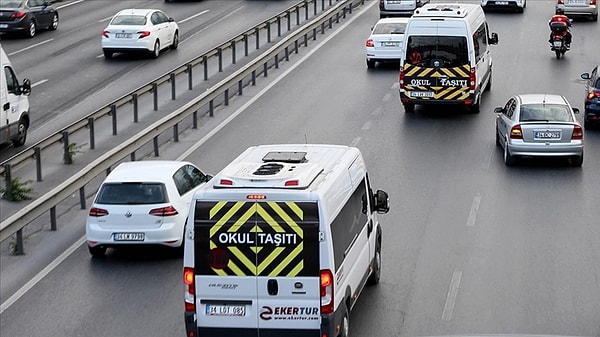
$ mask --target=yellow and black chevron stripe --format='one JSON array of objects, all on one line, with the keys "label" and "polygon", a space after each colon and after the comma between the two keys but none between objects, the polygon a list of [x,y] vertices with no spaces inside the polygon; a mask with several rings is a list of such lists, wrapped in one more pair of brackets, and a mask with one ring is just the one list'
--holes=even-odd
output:
[{"label": "yellow and black chevron stripe", "polygon": [[[198,202],[196,206],[195,227],[196,266],[198,274],[228,276],[267,276],[271,277],[282,276],[290,277],[301,276],[315,276],[319,274],[318,218],[317,204],[308,202],[250,202],[242,201],[234,202],[223,201],[219,202]],[[211,253],[217,250],[227,254],[226,265],[222,268],[211,267]]]},{"label": "yellow and black chevron stripe", "polygon": [[[463,101],[469,99],[470,95],[469,88],[470,71],[471,67],[467,64],[458,67],[448,68],[422,67],[415,65],[406,63],[404,66],[404,97],[413,100],[430,101],[447,100]],[[410,95],[409,92],[432,92],[434,96],[422,96]],[[444,81],[451,81],[453,80],[462,80],[461,85],[445,85]]]}]

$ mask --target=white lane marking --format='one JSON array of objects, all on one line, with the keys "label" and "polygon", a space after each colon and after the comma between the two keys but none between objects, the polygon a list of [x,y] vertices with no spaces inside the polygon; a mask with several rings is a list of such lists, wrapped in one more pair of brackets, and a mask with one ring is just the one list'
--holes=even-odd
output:
[{"label": "white lane marking", "polygon": [[18,300],[22,296],[53,270],[57,266],[61,263],[68,257],[86,241],[85,236],[83,236],[73,244],[64,252],[30,280],[11,296],[4,302],[0,306],[0,314],[2,313]]},{"label": "white lane marking", "polygon": [[48,79],[44,79],[32,84],[31,87],[33,88],[46,82],[48,82]]},{"label": "white lane marking", "polygon": [[209,10],[205,10],[192,16],[182,20],[177,23],[184,23],[190,20],[206,13],[210,11]]},{"label": "white lane marking", "polygon": [[58,6],[57,9],[60,9],[68,7],[85,1],[86,0],[79,0],[75,1]]},{"label": "white lane marking", "polygon": [[452,318],[454,308],[457,295],[461,280],[462,275],[461,271],[455,269],[453,273],[446,300],[442,314],[442,319],[449,322]]},{"label": "white lane marking", "polygon": [[351,147],[355,147],[358,146],[359,141],[360,143],[361,137],[357,137],[355,138],[354,138],[350,145]]},{"label": "white lane marking", "polygon": [[371,128],[372,123],[370,120],[368,121],[363,125],[362,130],[367,130]]},{"label": "white lane marking", "polygon": [[382,111],[382,107],[380,106],[379,106],[375,108],[371,114],[374,115],[380,115]]},{"label": "white lane marking", "polygon": [[50,42],[54,40],[53,38],[46,40],[32,45],[27,47],[13,52],[8,54],[8,56],[12,56],[17,54],[28,50],[33,48]]},{"label": "white lane marking", "polygon": [[[195,144],[191,146],[186,152],[179,156],[177,160],[184,160],[224,127],[236,117],[244,111],[273,87],[286,77],[290,73],[293,71],[317,51],[325,45],[326,43],[337,35],[358,18],[371,8],[376,2],[371,2],[371,4],[362,9],[358,14],[350,19],[337,30],[327,37],[313,49],[311,50],[297,62],[285,71],[272,82],[265,87],[261,91],[228,117],[215,128],[208,133]],[[360,138],[356,138],[353,142],[359,143]]]},{"label": "white lane marking", "polygon": [[391,97],[391,93],[387,93],[383,98],[384,103],[385,102],[389,101]]},{"label": "white lane marking", "polygon": [[469,227],[473,227],[475,223],[479,207],[481,201],[481,197],[478,193],[473,199],[469,215],[467,222],[467,226]]}]

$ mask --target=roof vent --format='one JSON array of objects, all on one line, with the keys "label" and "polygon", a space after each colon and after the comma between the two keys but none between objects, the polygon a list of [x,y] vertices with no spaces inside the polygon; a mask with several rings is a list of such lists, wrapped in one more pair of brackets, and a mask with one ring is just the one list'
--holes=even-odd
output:
[{"label": "roof vent", "polygon": [[261,160],[266,163],[271,162],[299,163],[303,163],[307,162],[306,156],[306,152],[268,152]]},{"label": "roof vent", "polygon": [[252,174],[257,175],[263,175],[261,176],[268,175],[274,175],[280,172],[284,165],[275,163],[269,163],[261,166]]}]

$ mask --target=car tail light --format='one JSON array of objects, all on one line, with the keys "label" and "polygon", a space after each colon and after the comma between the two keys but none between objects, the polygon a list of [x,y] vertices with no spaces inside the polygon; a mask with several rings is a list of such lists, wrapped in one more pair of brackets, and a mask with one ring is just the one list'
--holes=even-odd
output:
[{"label": "car tail light", "polygon": [[140,39],[150,36],[150,32],[148,31],[141,31],[137,32],[139,35],[138,39],[139,38]]},{"label": "car tail light", "polygon": [[93,207],[92,207],[89,212],[89,216],[94,217],[100,217],[108,215],[109,213],[107,210],[99,208]]},{"label": "car tail light", "polygon": [[15,19],[20,19],[26,16],[27,14],[26,12],[22,11],[17,11],[19,12],[12,13],[10,16],[10,18]]},{"label": "car tail light", "polygon": [[330,270],[321,270],[320,275],[320,285],[321,307],[321,312],[324,314],[332,314],[334,311],[334,294],[333,275]]},{"label": "car tail light", "polygon": [[190,267],[184,267],[183,275],[183,279],[185,287],[184,299],[185,303],[185,311],[190,311],[194,312],[196,308],[195,307],[195,276],[194,269]]},{"label": "car tail light", "polygon": [[597,0],[591,0],[590,3],[590,5],[596,5],[597,4]]},{"label": "car tail light", "polygon": [[404,89],[404,83],[405,75],[403,67],[401,67],[399,75],[399,87],[402,89]]},{"label": "car tail light", "polygon": [[166,206],[168,207],[163,207],[150,210],[149,214],[151,215],[160,216],[174,216],[178,214],[177,210],[172,206]]},{"label": "car tail light", "polygon": [[593,91],[589,92],[587,96],[587,100],[591,100],[595,98],[600,98],[600,91]]},{"label": "car tail light", "polygon": [[522,130],[520,125],[516,125],[512,127],[510,133],[510,139],[523,139]]},{"label": "car tail light", "polygon": [[564,1],[562,0],[557,0],[557,4],[561,4],[560,5],[564,4]]},{"label": "car tail light", "polygon": [[571,140],[583,140],[583,130],[579,125],[575,125],[573,131]]},{"label": "car tail light", "polygon": [[110,32],[106,30],[103,30],[102,32],[102,36],[108,38],[109,38],[109,34]]},{"label": "car tail light", "polygon": [[374,44],[372,39],[368,39],[366,42],[366,47],[374,47]]},{"label": "car tail light", "polygon": [[469,89],[471,90],[475,90],[476,86],[476,70],[473,66],[470,71],[469,80]]},{"label": "car tail light", "polygon": [[379,6],[380,10],[384,10],[385,8],[384,0],[379,0]]}]

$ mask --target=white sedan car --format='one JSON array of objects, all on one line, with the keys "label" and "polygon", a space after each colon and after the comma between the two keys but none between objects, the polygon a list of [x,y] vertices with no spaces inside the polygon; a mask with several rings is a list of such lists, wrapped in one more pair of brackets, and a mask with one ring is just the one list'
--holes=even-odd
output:
[{"label": "white sedan car", "polygon": [[162,161],[148,160],[120,163],[105,179],[101,185],[90,208],[86,223],[86,237],[90,253],[94,257],[101,257],[105,255],[107,248],[137,245],[160,245],[179,248],[183,243],[183,234],[191,200],[196,189],[213,177],[204,173],[192,163],[180,161]]},{"label": "white sedan car", "polygon": [[174,19],[168,16],[162,11],[155,9],[126,9],[117,13],[111,20],[106,28],[102,31],[102,48],[105,58],[111,58],[114,53],[139,52],[148,52],[153,58],[157,58],[162,50],[166,48],[177,49],[179,42],[179,28]]},{"label": "white sedan car", "polygon": [[381,18],[372,29],[371,33],[365,44],[366,48],[366,62],[368,68],[374,68],[377,62],[391,62],[389,61],[399,62],[401,55],[401,50],[405,29],[408,22],[409,18],[405,17]]}]

